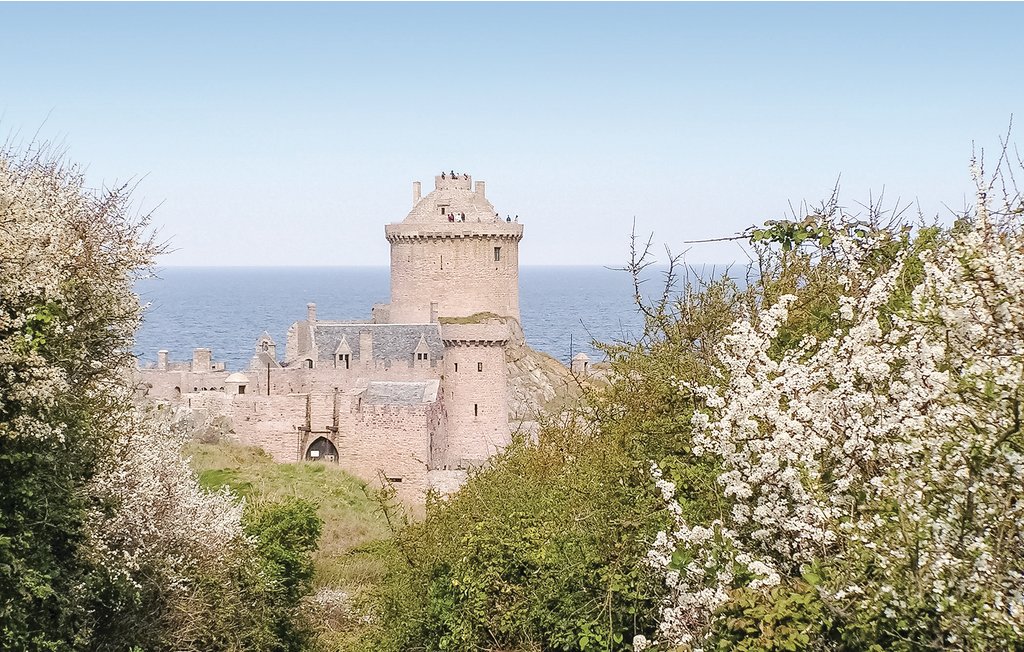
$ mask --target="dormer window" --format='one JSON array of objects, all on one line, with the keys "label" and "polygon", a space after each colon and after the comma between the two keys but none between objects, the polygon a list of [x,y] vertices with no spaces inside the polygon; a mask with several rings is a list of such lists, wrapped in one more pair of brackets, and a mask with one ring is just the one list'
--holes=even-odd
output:
[{"label": "dormer window", "polygon": [[313,364],[313,360],[311,359],[306,359],[304,362],[304,366],[309,369],[312,369],[314,365]]},{"label": "dormer window", "polygon": [[419,361],[423,361],[428,360],[429,353],[416,353],[416,360]]},{"label": "dormer window", "polygon": [[350,354],[338,354],[338,366],[344,365],[345,370],[350,368]]}]

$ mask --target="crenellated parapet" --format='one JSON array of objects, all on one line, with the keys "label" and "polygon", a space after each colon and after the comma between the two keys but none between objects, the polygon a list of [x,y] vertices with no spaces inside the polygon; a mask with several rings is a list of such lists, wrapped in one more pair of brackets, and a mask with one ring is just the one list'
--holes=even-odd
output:
[{"label": "crenellated parapet", "polygon": [[385,238],[392,244],[404,240],[461,239],[475,238],[504,240],[519,242],[523,236],[523,224],[492,220],[485,221],[447,222],[425,223],[402,223],[385,225]]},{"label": "crenellated parapet", "polygon": [[491,346],[504,347],[510,339],[510,330],[504,323],[485,323],[469,324],[447,323],[441,325],[441,339],[445,347],[460,346]]},{"label": "crenellated parapet", "polygon": [[465,173],[455,173],[453,177],[452,172],[446,172],[435,176],[435,190],[457,190],[472,191],[473,187],[472,176]]}]

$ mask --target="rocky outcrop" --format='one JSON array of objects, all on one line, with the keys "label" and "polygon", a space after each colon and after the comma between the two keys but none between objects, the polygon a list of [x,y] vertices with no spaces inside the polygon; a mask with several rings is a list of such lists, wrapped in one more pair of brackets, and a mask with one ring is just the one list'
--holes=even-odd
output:
[{"label": "rocky outcrop", "polygon": [[506,362],[508,366],[508,388],[509,422],[513,432],[521,432],[535,437],[539,430],[539,420],[543,414],[554,415],[578,401],[583,388],[567,367],[552,356],[532,349],[526,342],[522,328],[516,320],[507,320],[511,335],[506,351]]}]

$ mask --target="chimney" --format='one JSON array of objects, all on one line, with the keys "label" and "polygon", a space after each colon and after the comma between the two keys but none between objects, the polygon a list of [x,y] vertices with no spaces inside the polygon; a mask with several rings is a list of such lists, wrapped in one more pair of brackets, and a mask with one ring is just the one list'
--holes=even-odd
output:
[{"label": "chimney", "polygon": [[157,368],[160,370],[167,370],[168,366],[168,350],[161,350],[157,352]]},{"label": "chimney", "polygon": [[317,318],[316,315],[316,303],[307,303],[307,321],[311,323],[315,323]]},{"label": "chimney", "polygon": [[485,199],[485,182],[479,180],[475,182],[475,193],[480,196],[480,198]]},{"label": "chimney", "polygon": [[360,360],[364,365],[369,366],[373,359],[373,340],[372,331],[361,331],[359,337],[359,352]]},{"label": "chimney", "polygon": [[413,183],[413,203],[414,207],[420,200],[421,198],[421,182],[417,181]]}]

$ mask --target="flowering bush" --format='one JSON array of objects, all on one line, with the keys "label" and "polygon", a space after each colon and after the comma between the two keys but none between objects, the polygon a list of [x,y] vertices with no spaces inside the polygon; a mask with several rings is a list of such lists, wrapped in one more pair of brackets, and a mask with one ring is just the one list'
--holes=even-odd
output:
[{"label": "flowering bush", "polygon": [[147,219],[131,216],[128,187],[96,192],[86,188],[81,171],[43,149],[22,153],[0,148],[0,646],[4,649],[64,649],[296,650],[304,638],[294,623],[302,595],[309,591],[310,554],[319,534],[319,520],[310,504],[268,505],[243,513],[243,505],[226,494],[205,492],[180,452],[182,439],[134,405],[132,343],[142,309],[133,291],[133,280],[146,272],[159,247],[147,233]]},{"label": "flowering bush", "polygon": [[[656,464],[651,470],[674,522],[654,542],[648,562],[660,571],[670,592],[663,605],[657,641],[670,646],[705,648],[735,638],[737,623],[757,605],[762,620],[745,618],[761,649],[776,649],[763,619],[787,595],[807,595],[805,611],[820,610],[821,618],[798,624],[792,649],[841,645],[848,649],[1006,649],[1024,637],[1024,438],[1020,426],[1020,402],[1024,393],[1024,244],[1019,197],[1010,196],[996,211],[980,183],[978,209],[946,232],[926,228],[914,239],[903,228],[881,228],[860,237],[851,235],[839,215],[817,263],[839,271],[832,313],[814,329],[790,322],[791,311],[822,300],[821,287],[796,284],[791,292],[750,308],[746,316],[734,322],[716,351],[715,378],[703,383],[679,380],[678,391],[693,400],[691,460],[717,468],[714,490],[722,500],[717,517],[700,521],[685,516],[674,484]],[[793,252],[782,255],[784,262],[811,255]]]},{"label": "flowering bush", "polygon": [[131,218],[126,187],[97,193],[86,189],[81,171],[42,149],[26,153],[0,148],[0,508],[0,637],[14,650],[86,644],[97,632],[93,615],[104,601],[119,603],[130,599],[131,590],[108,580],[107,572],[86,553],[88,498],[84,488],[118,436],[129,428],[132,390],[123,375],[131,361],[132,337],[141,309],[132,291],[132,282],[159,249],[145,234],[147,220]]}]

